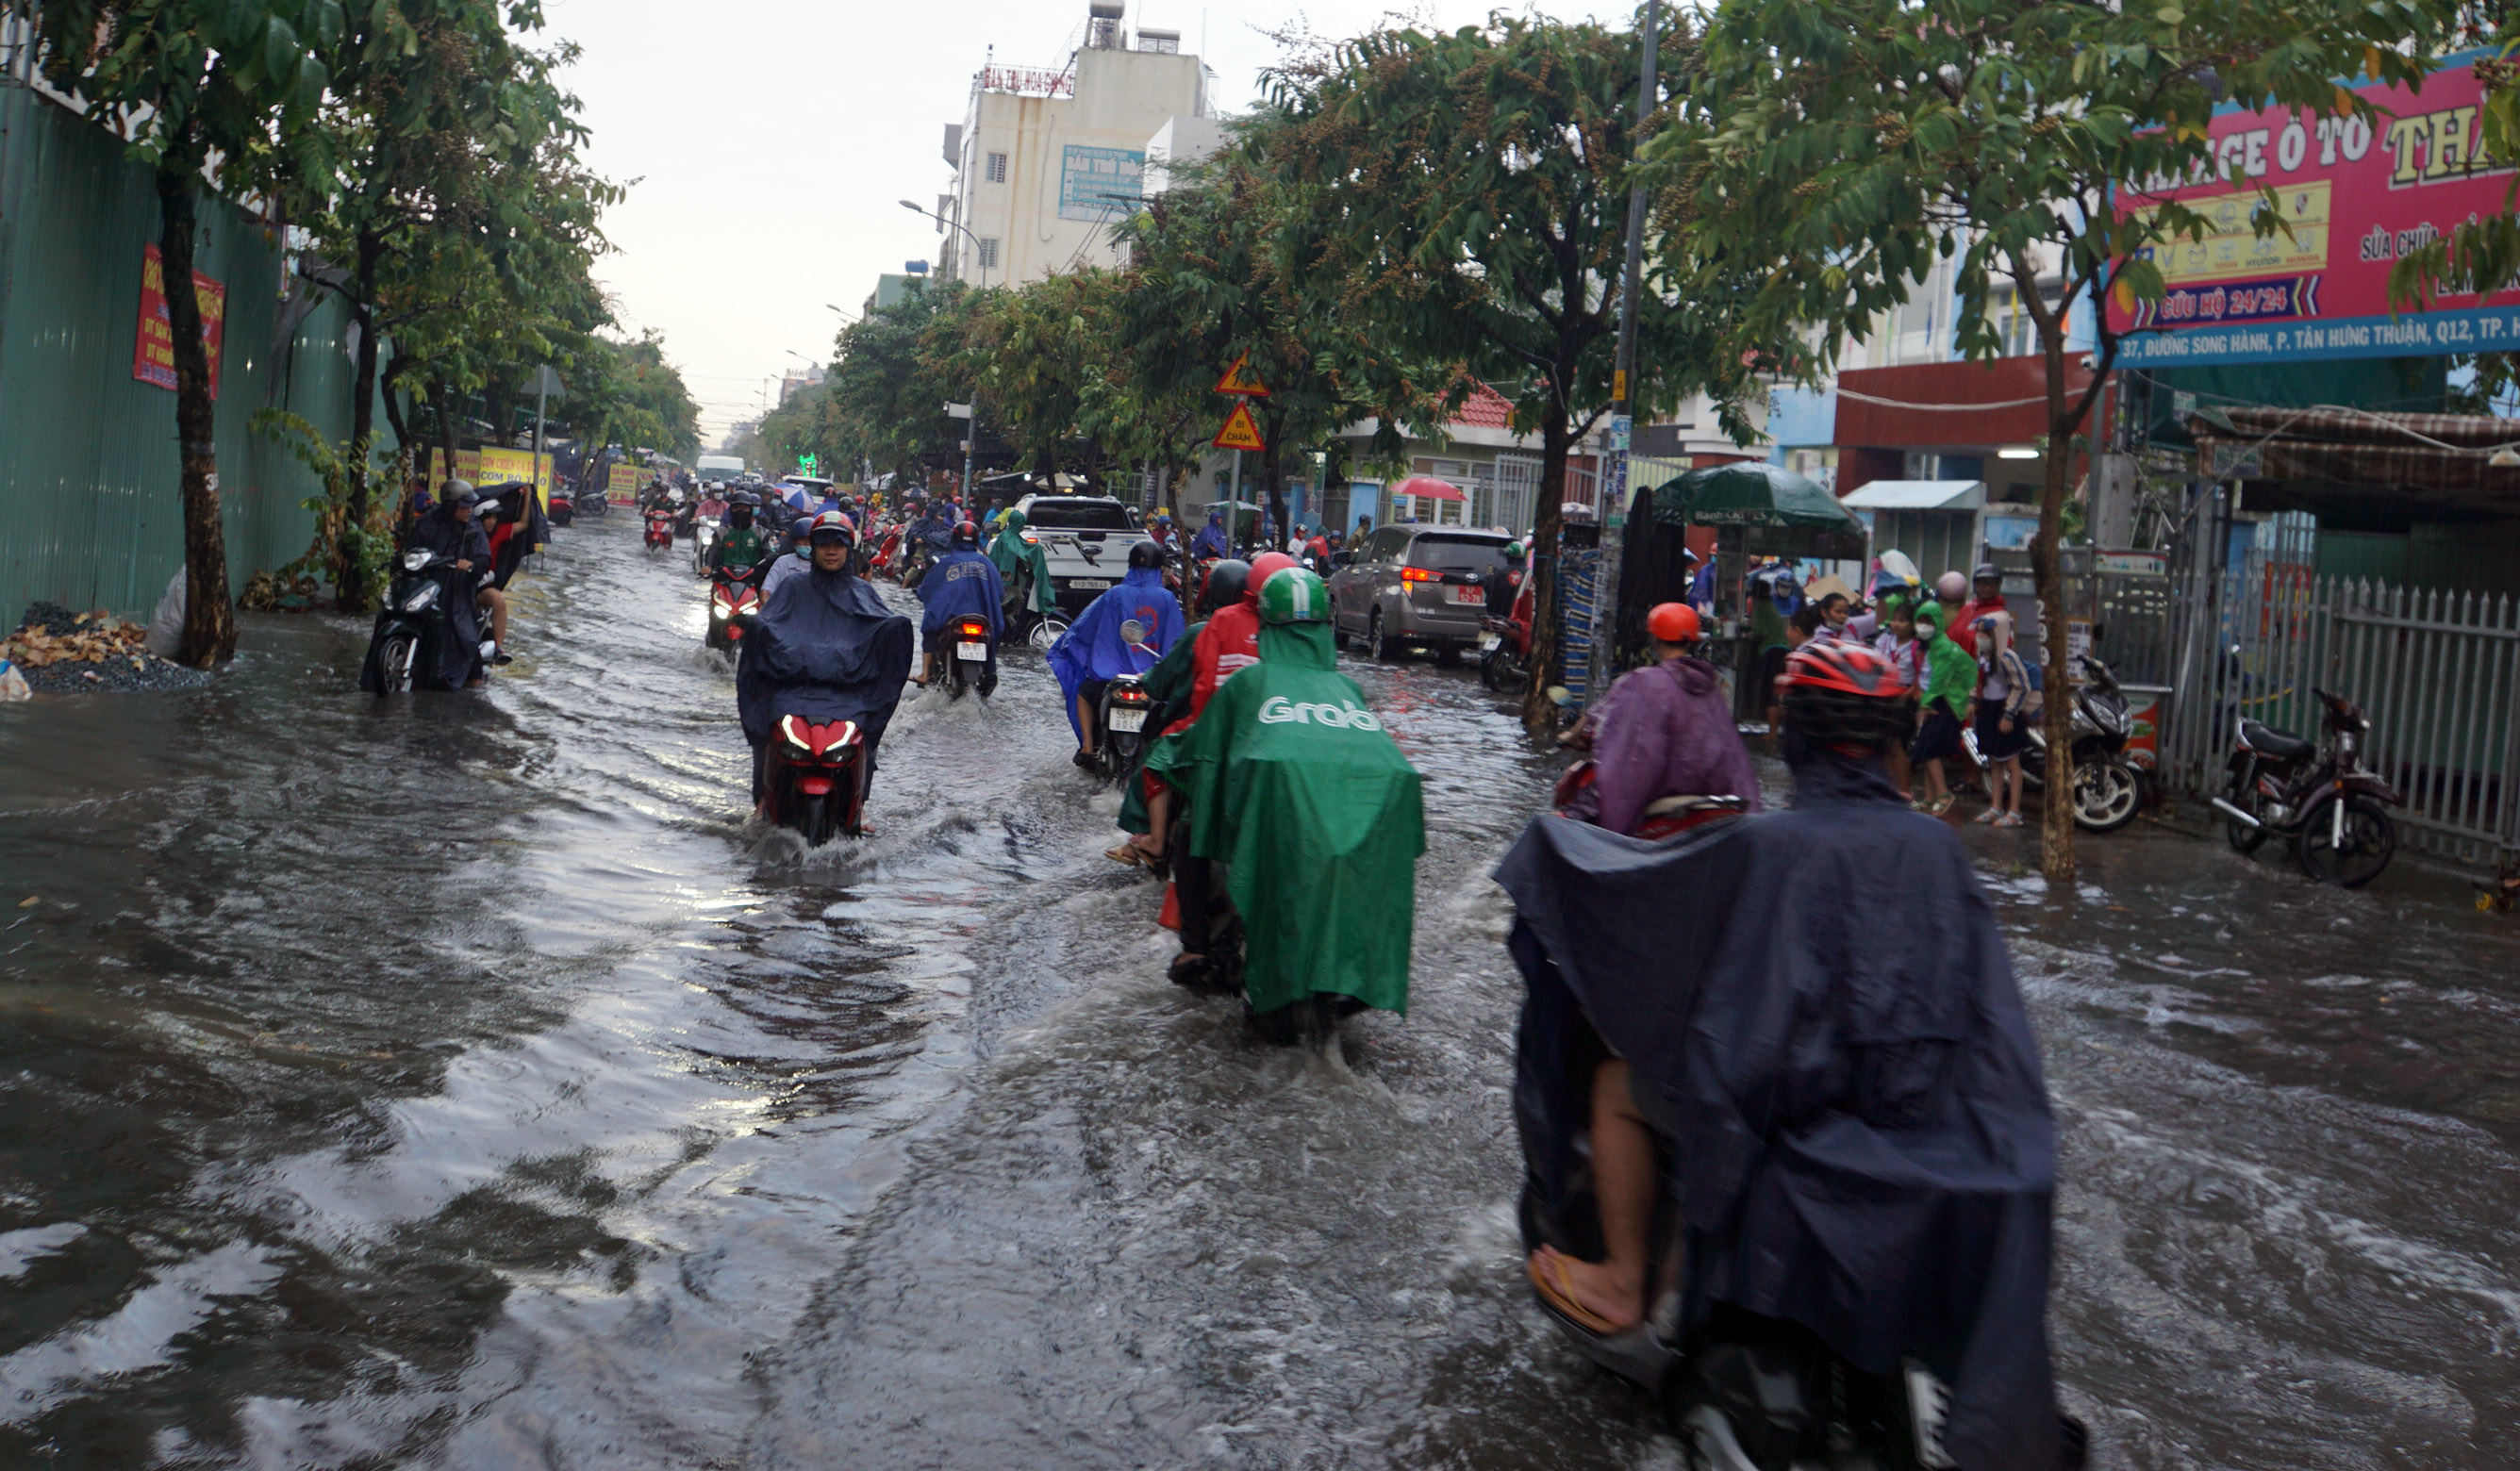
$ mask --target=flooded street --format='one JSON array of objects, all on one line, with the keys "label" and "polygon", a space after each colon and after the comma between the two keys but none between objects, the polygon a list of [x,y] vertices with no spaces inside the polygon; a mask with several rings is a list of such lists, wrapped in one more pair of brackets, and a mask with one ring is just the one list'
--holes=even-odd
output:
[{"label": "flooded street", "polygon": [[[1509,915],[1488,873],[1551,776],[1468,671],[1343,661],[1428,781],[1411,1015],[1359,1017],[1328,1052],[1271,1050],[1246,1038],[1238,1007],[1166,985],[1155,886],[1102,859],[1117,803],[1078,773],[1040,659],[1015,653],[993,702],[911,698],[885,740],[871,839],[811,854],[749,824],[730,670],[700,650],[704,587],[618,517],[564,533],[518,598],[518,660],[484,696],[376,700],[354,691],[366,629],[340,619],[253,619],[238,668],[202,692],[44,701],[0,713],[0,1467],[1678,1467],[1640,1395],[1579,1363],[1527,1300],[1511,1208],[1521,1170],[1508,1100],[1518,984],[1502,945]],[[2063,1144],[2051,1330],[2071,1407],[2093,1424],[2101,1466],[2473,1469],[2520,1461],[2520,928],[2467,909],[2465,888],[2405,867],[2364,894],[2310,888],[2289,866],[2143,825],[2086,843],[2081,892],[2054,909],[2035,874],[2035,835],[1970,828],[2045,1044]]]}]

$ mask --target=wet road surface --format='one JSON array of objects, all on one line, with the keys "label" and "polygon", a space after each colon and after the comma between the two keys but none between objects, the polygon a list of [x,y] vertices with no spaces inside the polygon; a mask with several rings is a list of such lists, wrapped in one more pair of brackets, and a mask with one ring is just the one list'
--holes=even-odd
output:
[{"label": "wet road surface", "polygon": [[[911,701],[887,741],[874,839],[810,855],[744,823],[744,756],[726,667],[698,651],[702,590],[680,557],[649,561],[627,525],[569,531],[519,594],[520,659],[486,695],[376,702],[353,691],[365,629],[332,619],[251,619],[240,667],[208,691],[17,705],[0,723],[0,1467],[1678,1466],[1636,1394],[1577,1363],[1525,1301],[1509,1206],[1520,1172],[1507,1095],[1517,995],[1489,867],[1544,793],[1546,775],[1466,672],[1347,663],[1429,780],[1412,1014],[1359,1018],[1328,1052],[1276,1052],[1245,1040],[1235,1007],[1167,987],[1153,887],[1099,858],[1116,803],[1072,770],[1048,676],[1018,653],[994,703]],[[2064,1149],[2052,1330],[2071,1405],[2094,1423],[2105,1464],[2158,1468],[2520,1466],[2520,928],[2465,910],[2462,890],[2409,870],[2359,896],[2311,889],[2280,865],[2142,827],[2088,843],[2080,892],[2051,908],[2023,834],[1971,829],[2045,1041]]]}]

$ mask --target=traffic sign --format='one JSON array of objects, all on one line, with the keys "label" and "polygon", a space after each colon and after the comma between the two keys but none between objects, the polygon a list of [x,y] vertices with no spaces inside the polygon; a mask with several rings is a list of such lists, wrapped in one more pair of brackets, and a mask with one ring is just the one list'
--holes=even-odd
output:
[{"label": "traffic sign", "polygon": [[1212,442],[1215,448],[1260,452],[1267,448],[1260,429],[1247,402],[1238,402],[1225,424]]},{"label": "traffic sign", "polygon": [[1224,394],[1251,397],[1270,397],[1270,389],[1248,371],[1248,353],[1238,357],[1214,387],[1213,391]]}]

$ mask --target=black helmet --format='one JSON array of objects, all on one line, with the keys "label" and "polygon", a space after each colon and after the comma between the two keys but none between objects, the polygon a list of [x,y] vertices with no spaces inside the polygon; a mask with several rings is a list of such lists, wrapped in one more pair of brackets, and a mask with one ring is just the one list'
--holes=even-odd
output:
[{"label": "black helmet", "polygon": [[1163,563],[1163,553],[1152,541],[1142,541],[1132,545],[1128,564],[1132,570],[1160,568]]},{"label": "black helmet", "polygon": [[976,548],[979,534],[978,526],[967,519],[959,522],[953,527],[951,535],[951,545],[957,548]]},{"label": "black helmet", "polygon": [[1209,569],[1200,602],[1201,612],[1209,613],[1240,602],[1246,590],[1250,564],[1237,557],[1218,560]]}]

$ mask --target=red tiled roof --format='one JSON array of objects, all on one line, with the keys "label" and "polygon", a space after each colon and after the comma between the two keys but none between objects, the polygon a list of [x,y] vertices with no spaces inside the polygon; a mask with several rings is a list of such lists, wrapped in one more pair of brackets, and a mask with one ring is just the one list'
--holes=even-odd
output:
[{"label": "red tiled roof", "polygon": [[1499,429],[1509,429],[1512,411],[1510,401],[1486,384],[1480,383],[1450,423],[1464,427]]}]

